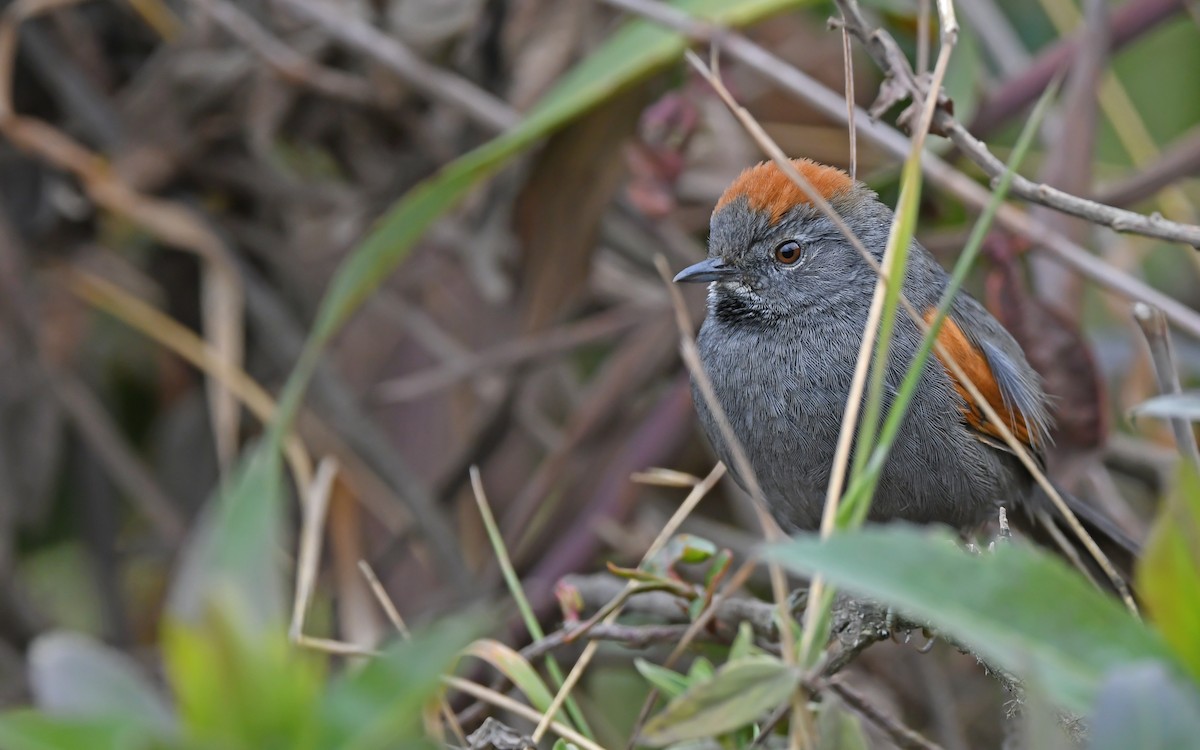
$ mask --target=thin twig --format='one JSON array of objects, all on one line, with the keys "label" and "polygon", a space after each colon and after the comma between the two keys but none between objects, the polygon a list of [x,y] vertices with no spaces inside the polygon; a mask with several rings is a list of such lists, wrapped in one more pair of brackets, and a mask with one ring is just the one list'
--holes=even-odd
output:
[{"label": "thin twig", "polygon": [[875,706],[860,693],[839,680],[828,680],[821,684],[840,697],[850,708],[879,729],[902,750],[942,750],[941,746],[929,740],[903,724],[900,720]]},{"label": "thin twig", "polygon": [[[698,40],[719,40],[725,53],[810,105],[835,122],[846,124],[846,102],[844,97],[771,52],[741,35],[703,24],[685,13],[655,0],[603,0],[608,3],[637,13]],[[1162,310],[1174,324],[1195,338],[1200,339],[1200,313],[1104,261],[1014,206],[1004,204],[997,214],[997,221],[1008,230],[1031,240],[1081,275],[1130,299],[1144,301]],[[929,181],[977,209],[985,208],[991,195],[988,190],[935,154],[925,153],[922,166]],[[869,118],[860,110],[858,133],[889,155],[902,158],[908,153],[909,139],[896,129]]]},{"label": "thin twig", "polygon": [[[1139,213],[1101,204],[1016,175],[1011,186],[1012,193],[1026,199],[1116,230],[1187,244],[1200,249],[1200,226],[1169,221],[1157,215],[1147,216]],[[848,30],[863,42],[868,52],[893,83],[902,87],[914,101],[921,101],[930,93],[937,93],[938,89],[928,89],[913,71],[894,39],[886,31],[868,26],[855,0],[839,0]],[[947,137],[993,180],[998,180],[1005,172],[1004,162],[992,154],[985,144],[974,136],[945,109],[938,109],[933,121],[936,131]]]},{"label": "thin twig", "polygon": [[[1182,389],[1173,354],[1169,332],[1162,313],[1148,305],[1137,303],[1133,309],[1133,315],[1147,342],[1160,394],[1179,394]],[[1200,471],[1200,451],[1192,425],[1189,421],[1180,417],[1172,417],[1170,421],[1178,449],[1185,459],[1191,462],[1196,469]]]}]

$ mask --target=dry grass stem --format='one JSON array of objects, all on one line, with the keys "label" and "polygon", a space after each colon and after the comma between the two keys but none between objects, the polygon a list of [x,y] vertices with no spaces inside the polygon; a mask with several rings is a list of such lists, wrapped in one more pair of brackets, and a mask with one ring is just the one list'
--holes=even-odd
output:
[{"label": "dry grass stem", "polygon": [[[684,521],[716,484],[725,473],[725,466],[719,462],[700,484],[695,486],[661,530],[644,555],[642,560],[643,564],[657,554],[675,534]],[[598,647],[598,641],[590,641],[585,648],[567,676],[532,735],[534,742],[540,741],[556,715],[593,658]],[[603,620],[607,624],[614,622],[621,612],[618,606]],[[632,580],[624,587],[628,590],[636,585]]]},{"label": "dry grass stem", "polygon": [[[518,715],[531,721],[544,721],[544,716],[535,710],[517,701],[478,683],[452,676],[447,676],[442,679],[450,687],[472,696],[480,700]],[[551,721],[546,724],[547,729],[554,731],[557,735],[585,750],[604,750],[604,748],[569,727],[555,721]],[[535,746],[539,739],[533,739]]]},{"label": "dry grass stem", "polygon": [[310,485],[303,489],[302,522],[296,568],[296,580],[291,623],[289,629],[289,637],[295,643],[302,637],[305,618],[310,604],[320,563],[322,543],[330,498],[339,467],[335,458],[325,457],[318,464],[316,473]]}]

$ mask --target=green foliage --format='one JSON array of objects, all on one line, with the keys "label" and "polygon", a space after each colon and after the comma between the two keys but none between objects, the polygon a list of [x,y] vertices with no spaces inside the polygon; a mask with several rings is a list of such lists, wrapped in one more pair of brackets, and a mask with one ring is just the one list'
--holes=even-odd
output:
[{"label": "green foliage", "polygon": [[946,532],[924,531],[898,525],[838,534],[824,541],[804,537],[770,547],[767,554],[798,574],[822,574],[838,586],[892,606],[909,617],[926,623],[984,657],[994,666],[1019,676],[1033,675],[1063,708],[1080,713],[1087,710],[1109,671],[1142,660],[1156,660],[1178,670],[1179,662],[1161,636],[1131,616],[1116,599],[1095,589],[1084,578],[1048,553],[1016,543],[1001,544],[994,552],[972,555],[965,553]]},{"label": "green foliage", "polygon": [[710,677],[690,680],[686,690],[671,700],[663,711],[646,723],[640,739],[641,743],[656,747],[733,732],[749,724],[788,700],[799,683],[800,672],[772,656],[756,655],[729,661]]},{"label": "green foliage", "polygon": [[49,634],[34,645],[42,663],[35,673],[41,712],[26,710],[0,715],[0,746],[8,750],[70,750],[164,748],[228,750],[323,750],[330,748],[368,750],[425,745],[422,712],[439,692],[440,679],[477,628],[463,617],[395,646],[363,666],[329,681],[322,656],[299,650],[287,642],[282,632],[264,637],[240,632],[215,616],[199,627],[168,624],[163,635],[164,658],[174,706],[121,653],[75,635]]}]

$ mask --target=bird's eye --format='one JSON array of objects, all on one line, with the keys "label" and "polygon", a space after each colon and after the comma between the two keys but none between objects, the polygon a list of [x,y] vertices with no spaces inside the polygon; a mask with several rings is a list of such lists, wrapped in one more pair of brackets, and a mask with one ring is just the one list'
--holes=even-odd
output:
[{"label": "bird's eye", "polygon": [[802,248],[800,244],[794,240],[788,240],[778,245],[774,251],[774,257],[777,262],[786,265],[790,265],[796,263],[800,258],[802,254]]}]

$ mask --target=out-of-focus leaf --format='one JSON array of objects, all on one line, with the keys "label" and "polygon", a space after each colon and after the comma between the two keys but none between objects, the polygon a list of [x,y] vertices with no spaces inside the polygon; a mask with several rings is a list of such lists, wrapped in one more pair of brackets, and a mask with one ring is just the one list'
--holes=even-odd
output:
[{"label": "out-of-focus leaf", "polygon": [[[506,164],[510,159],[590,109],[680,57],[687,43],[681,35],[645,20],[636,19],[625,24],[616,34],[561,78],[552,90],[512,129],[445,166],[440,172],[413,188],[394,205],[339,267],[325,294],[306,348],[280,399],[277,420],[281,424],[290,423],[318,361],[321,350],[359,306],[407,255],[413,245],[441,215],[454,206],[471,188]],[[807,0],[745,0],[736,4],[722,0],[677,0],[673,5],[686,12],[723,25],[741,26],[788,8],[804,4]]]},{"label": "out-of-focus leaf", "polygon": [[1200,679],[1200,477],[1187,461],[1181,463],[1180,477],[1174,490],[1162,507],[1149,535],[1144,551],[1135,571],[1138,591],[1150,618],[1195,678]]},{"label": "out-of-focus leaf", "polygon": [[262,747],[311,748],[329,746],[316,743],[319,702],[324,682],[324,659],[311,652],[298,649],[288,642],[282,624],[271,634],[249,634],[228,620],[221,620],[219,611],[211,614],[200,626],[170,621],[163,629],[162,638],[166,675],[175,693],[183,734],[203,747],[219,747],[228,750],[249,750]]},{"label": "out-of-focus leaf", "polygon": [[285,589],[281,564],[282,539],[280,454],[266,442],[249,449],[228,486],[221,489],[206,509],[186,549],[168,601],[168,614],[179,623],[197,624],[218,608],[222,617],[244,630],[246,635],[271,633],[285,622]]},{"label": "out-of-focus leaf", "polygon": [[31,685],[38,707],[51,714],[81,718],[109,718],[123,721],[152,733],[168,735],[174,731],[176,724],[173,711],[127,656],[87,636],[65,632],[53,632],[39,637],[31,646],[29,658]]},{"label": "out-of-focus leaf", "polygon": [[1089,750],[1177,750],[1196,747],[1200,740],[1200,697],[1194,684],[1190,685],[1174,676],[1161,664],[1150,662],[1130,666],[1114,671],[1104,683],[1100,691],[1089,727]]},{"label": "out-of-focus leaf", "polygon": [[846,710],[840,701],[831,695],[825,697],[821,705],[817,719],[818,746],[822,750],[869,750],[868,742],[860,721],[857,717]]},{"label": "out-of-focus leaf", "polygon": [[398,643],[357,671],[342,679],[329,690],[321,708],[322,737],[318,747],[336,747],[345,750],[389,750],[396,747],[406,747],[422,738],[421,708],[440,693],[440,676],[451,668],[457,653],[479,633],[480,625],[463,617],[443,623],[429,631],[415,634],[411,640]]},{"label": "out-of-focus leaf", "polygon": [[682,695],[672,700],[663,711],[646,723],[640,740],[642,744],[661,747],[674,743],[728,732],[750,723],[787,700],[798,685],[800,673],[774,657],[761,656],[748,658],[725,664],[708,680],[694,684]]},{"label": "out-of-focus leaf", "polygon": [[664,695],[668,698],[674,698],[682,694],[687,690],[689,683],[687,677],[674,671],[639,658],[634,660],[635,667],[641,675]]},{"label": "out-of-focus leaf", "polygon": [[7,750],[149,750],[163,747],[162,742],[140,722],[121,718],[61,718],[30,710],[21,710],[0,715],[0,748]]},{"label": "out-of-focus leaf", "polygon": [[1186,391],[1175,394],[1165,394],[1148,399],[1131,410],[1131,416],[1149,416],[1163,418],[1182,418],[1193,422],[1200,421],[1200,391]]},{"label": "out-of-focus leaf", "polygon": [[465,649],[465,653],[483,659],[505,675],[526,697],[534,708],[545,713],[554,698],[537,672],[521,654],[510,647],[493,639],[478,639]]},{"label": "out-of-focus leaf", "polygon": [[1105,674],[1120,666],[1149,658],[1175,664],[1171,651],[1157,634],[1133,618],[1116,599],[1098,591],[1081,576],[1051,555],[1019,543],[1004,544],[993,552],[973,556],[960,549],[948,533],[891,525],[834,535],[823,542],[811,536],[768,547],[767,555],[799,574],[823,574],[836,586],[885,603],[914,619],[927,622],[988,660],[992,665],[1021,676],[1033,672],[1055,701],[1078,714],[1087,710]]},{"label": "out-of-focus leaf", "polygon": [[1025,679],[1022,685],[1019,712],[1021,737],[1024,741],[1018,747],[1040,750],[1076,750],[1079,744],[1071,740],[1067,733],[1066,721],[1070,721],[1072,727],[1080,721],[1076,715],[1065,715],[1048,696],[1038,679]]}]

